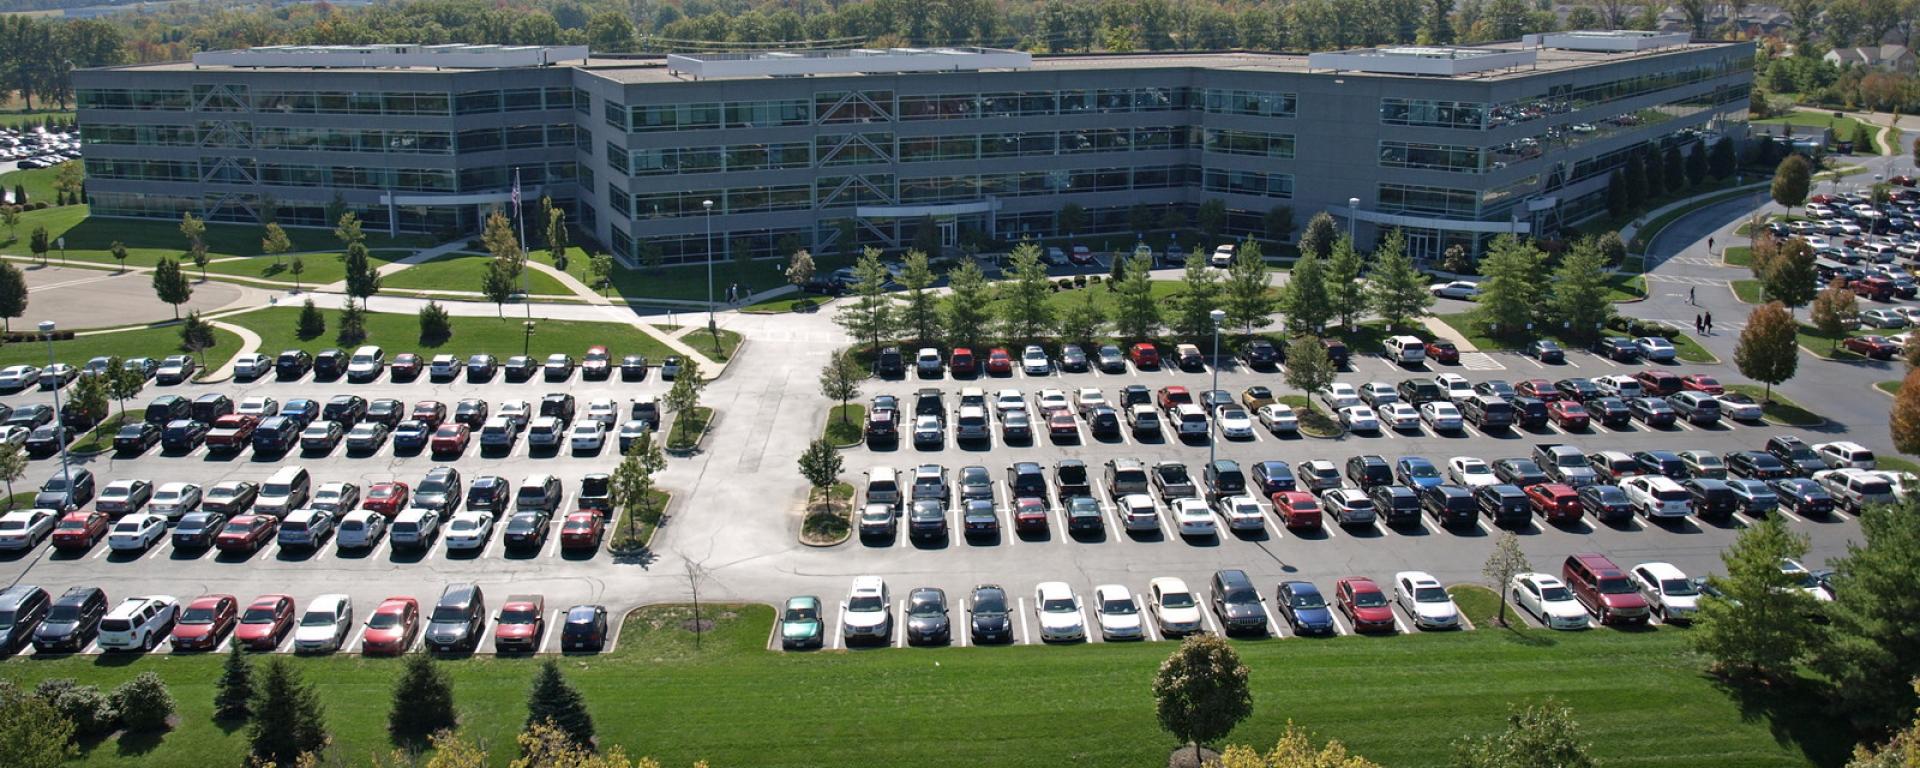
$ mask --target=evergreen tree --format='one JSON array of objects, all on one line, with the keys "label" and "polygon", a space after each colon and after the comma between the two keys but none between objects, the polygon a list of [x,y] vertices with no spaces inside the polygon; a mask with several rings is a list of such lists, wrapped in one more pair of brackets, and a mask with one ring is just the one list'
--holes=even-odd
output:
[{"label": "evergreen tree", "polygon": [[52,245],[50,236],[45,226],[36,226],[30,236],[29,248],[42,265],[47,264],[47,255]]},{"label": "evergreen tree", "polygon": [[1818,647],[1813,666],[1832,683],[1840,706],[1862,732],[1879,733],[1898,727],[1913,714],[1917,702],[1911,674],[1920,667],[1920,638],[1910,630],[1920,618],[1920,601],[1913,592],[1896,588],[1920,573],[1920,503],[1909,499],[1897,505],[1871,505],[1859,511],[1860,535],[1848,543],[1846,555],[1833,563],[1835,571],[1831,580],[1833,601],[1823,607],[1829,620],[1825,643]]},{"label": "evergreen tree", "polygon": [[1526,326],[1532,319],[1544,292],[1543,260],[1540,253],[1531,243],[1522,241],[1511,235],[1501,235],[1494,240],[1479,267],[1485,279],[1479,283],[1476,312],[1480,321],[1488,326],[1497,335],[1516,337],[1526,332]]},{"label": "evergreen tree", "polygon": [[541,666],[535,677],[529,696],[527,726],[549,723],[561,730],[576,744],[590,747],[595,737],[595,727],[583,696],[565,679],[557,662],[549,657]]},{"label": "evergreen tree", "polygon": [[1435,299],[1428,289],[1425,276],[1416,269],[1405,248],[1404,237],[1400,230],[1394,229],[1389,232],[1374,255],[1375,268],[1368,281],[1369,305],[1373,312],[1386,320],[1392,329],[1409,328],[1414,321],[1427,315]]},{"label": "evergreen tree", "polygon": [[1726,575],[1710,575],[1707,582],[1725,597],[1702,601],[1688,640],[1694,649],[1710,659],[1710,665],[1718,674],[1783,679],[1794,674],[1795,666],[1813,644],[1817,633],[1809,618],[1818,610],[1814,598],[1803,591],[1797,577],[1780,570],[1782,560],[1803,557],[1808,546],[1806,537],[1789,530],[1779,515],[1768,515],[1749,525],[1721,555]]},{"label": "evergreen tree", "polygon": [[1322,259],[1303,247],[1301,258],[1297,260],[1290,274],[1288,283],[1282,292],[1281,305],[1288,329],[1295,333],[1319,333],[1334,315],[1332,300],[1327,294],[1326,268]]},{"label": "evergreen tree", "polygon": [[1196,214],[1196,223],[1203,233],[1206,243],[1213,243],[1217,241],[1225,227],[1228,213],[1225,201],[1218,198],[1210,198],[1200,204]]},{"label": "evergreen tree", "polygon": [[1182,292],[1173,300],[1173,315],[1169,324],[1175,334],[1190,339],[1201,339],[1211,334],[1214,329],[1210,314],[1220,307],[1221,279],[1217,271],[1208,266],[1205,258],[1196,253],[1188,255],[1182,283]]},{"label": "evergreen tree", "polygon": [[229,651],[223,663],[222,673],[217,683],[213,709],[215,719],[228,721],[245,720],[251,717],[254,693],[253,666],[237,642],[229,642]]},{"label": "evergreen tree", "polygon": [[842,307],[835,317],[835,321],[853,337],[867,342],[874,352],[879,352],[882,337],[896,328],[895,317],[896,303],[886,290],[890,275],[880,260],[880,251],[869,247],[854,266],[856,282],[853,288],[854,300]]},{"label": "evergreen tree", "polygon": [[1331,257],[1333,245],[1339,234],[1338,229],[1331,215],[1323,211],[1310,218],[1305,230],[1300,238],[1299,245],[1300,252],[1303,258],[1310,254],[1323,260]]},{"label": "evergreen tree", "polygon": [[991,289],[977,264],[969,258],[948,271],[949,293],[940,306],[942,321],[955,346],[974,346],[984,340],[993,321],[991,302]]},{"label": "evergreen tree", "polygon": [[1689,145],[1685,158],[1685,173],[1689,186],[1698,186],[1706,180],[1709,173],[1708,149],[1704,141],[1696,140]]},{"label": "evergreen tree", "polygon": [[1066,203],[1060,210],[1057,215],[1059,234],[1066,236],[1070,236],[1084,228],[1086,224],[1086,215],[1083,207],[1076,203]]},{"label": "evergreen tree", "polygon": [[1110,285],[1113,295],[1112,320],[1117,334],[1124,340],[1147,341],[1158,333],[1163,323],[1163,312],[1158,298],[1154,296],[1149,267],[1145,259],[1131,258],[1126,260],[1126,277]]},{"label": "evergreen tree", "polygon": [[177,262],[170,258],[163,256],[157,262],[152,278],[152,284],[157,296],[160,300],[173,306],[175,319],[179,319],[179,306],[190,300],[193,293],[193,287],[181,271]]},{"label": "evergreen tree", "polygon": [[453,332],[450,316],[446,308],[430,299],[417,313],[420,343],[426,346],[439,346],[451,338]]},{"label": "evergreen tree", "polygon": [[924,344],[932,344],[940,335],[939,299],[930,291],[935,279],[927,254],[917,250],[907,252],[905,263],[899,282],[906,288],[906,297],[901,307],[900,318],[902,324],[914,330],[915,338]]},{"label": "evergreen tree", "polygon": [[1221,307],[1226,313],[1226,323],[1242,327],[1244,333],[1251,335],[1256,326],[1263,326],[1271,322],[1274,302],[1270,294],[1269,274],[1258,242],[1248,238],[1237,248],[1222,289]]},{"label": "evergreen tree", "polygon": [[379,272],[371,266],[370,253],[363,242],[355,242],[347,246],[344,265],[345,277],[345,291],[349,297],[359,299],[363,309],[372,295],[379,291],[381,282]]},{"label": "evergreen tree", "polygon": [[1644,168],[1645,182],[1647,193],[1646,198],[1656,198],[1666,194],[1670,187],[1662,154],[1658,148],[1650,146],[1638,153]]},{"label": "evergreen tree", "polygon": [[1605,322],[1613,315],[1614,306],[1610,300],[1606,259],[1593,239],[1585,238],[1575,243],[1553,275],[1550,298],[1547,303],[1550,319],[1565,323],[1569,336],[1576,339],[1590,339],[1598,335]]},{"label": "evergreen tree", "polygon": [[324,316],[314,303],[310,297],[304,301],[296,322],[296,335],[303,340],[308,340],[319,337],[325,332],[325,321]]},{"label": "evergreen tree", "polygon": [[292,766],[303,754],[319,755],[329,741],[322,708],[314,689],[302,680],[289,660],[275,656],[266,661],[251,708],[254,716],[249,731],[250,752],[254,760]]},{"label": "evergreen tree", "polygon": [[1343,326],[1349,329],[1357,329],[1359,316],[1365,312],[1367,304],[1366,284],[1360,279],[1364,266],[1364,259],[1355,249],[1353,241],[1343,234],[1336,241],[1325,271],[1326,293],[1334,314],[1339,317]]},{"label": "evergreen tree", "polygon": [[365,312],[358,304],[348,303],[340,312],[336,337],[337,341],[343,345],[350,346],[358,344],[366,339]]},{"label": "evergreen tree", "polygon": [[1734,174],[1737,164],[1737,158],[1730,138],[1722,136],[1713,143],[1708,155],[1708,173],[1714,180],[1723,180]]},{"label": "evergreen tree", "polygon": [[451,677],[425,653],[408,654],[404,669],[394,688],[388,726],[389,733],[396,741],[416,743],[435,732],[454,729],[457,721]]},{"label": "evergreen tree", "polygon": [[1628,214],[1633,207],[1624,173],[1616,169],[1609,177],[1607,192],[1607,207],[1610,218],[1617,220]]},{"label": "evergreen tree", "polygon": [[1636,207],[1643,204],[1648,198],[1648,183],[1647,170],[1644,157],[1641,153],[1636,151],[1629,154],[1623,169],[1623,176],[1628,197],[1635,202]]},{"label": "evergreen tree", "polygon": [[1672,194],[1678,194],[1687,188],[1687,180],[1684,160],[1677,145],[1667,146],[1664,151],[1662,159],[1662,171],[1661,175],[1665,183],[1666,191]]},{"label": "evergreen tree", "polygon": [[1277,242],[1284,242],[1291,238],[1295,227],[1294,210],[1288,206],[1280,205],[1270,209],[1263,217],[1263,226],[1268,239]]}]

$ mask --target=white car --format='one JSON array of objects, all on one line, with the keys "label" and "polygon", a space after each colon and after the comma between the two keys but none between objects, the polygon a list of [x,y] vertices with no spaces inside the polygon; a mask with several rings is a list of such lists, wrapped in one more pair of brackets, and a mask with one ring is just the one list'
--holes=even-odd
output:
[{"label": "white car", "polygon": [[432,380],[448,380],[456,377],[462,369],[462,365],[458,358],[450,354],[438,354],[433,357],[429,364],[429,375]]},{"label": "white car", "polygon": [[6,513],[0,517],[0,550],[17,551],[30,549],[49,536],[58,518],[56,511],[48,509],[32,509]]},{"label": "white car", "polygon": [[1370,433],[1378,432],[1380,428],[1380,423],[1372,408],[1364,405],[1354,405],[1339,409],[1338,416],[1340,423],[1350,431]]},{"label": "white car", "polygon": [[1187,537],[1201,537],[1218,535],[1212,515],[1205,502],[1200,499],[1191,497],[1184,497],[1171,501],[1171,512],[1178,534]]},{"label": "white car", "polygon": [[1697,614],[1699,605],[1699,592],[1693,581],[1683,572],[1671,564],[1662,562],[1648,562],[1634,566],[1630,572],[1644,599],[1663,621],[1671,623],[1688,623]]},{"label": "white car", "polygon": [[1920,479],[1911,473],[1889,471],[1883,470],[1876,470],[1872,473],[1888,483],[1891,487],[1895,497],[1904,500],[1907,496],[1909,489],[1920,487]]},{"label": "white car", "polygon": [[314,492],[308,506],[331,513],[336,518],[356,507],[360,500],[360,490],[356,484],[344,482],[328,482],[320,485]]},{"label": "white car", "polygon": [[174,597],[163,595],[131,597],[119,604],[100,621],[96,640],[101,650],[152,650],[167,635],[177,618],[178,604]]},{"label": "white car", "polygon": [[1617,374],[1602,376],[1594,379],[1595,385],[1603,395],[1626,399],[1637,398],[1643,396],[1644,391],[1638,380],[1630,376]]},{"label": "white car", "polygon": [[1797,588],[1820,602],[1832,602],[1832,597],[1805,566],[1792,559],[1782,559],[1780,566],[1781,572],[1792,578]]},{"label": "white car", "polygon": [[1071,412],[1072,406],[1067,394],[1063,390],[1050,388],[1041,390],[1035,394],[1035,407],[1038,413],[1049,416],[1056,411]]},{"label": "white car", "polygon": [[1350,384],[1338,382],[1332,384],[1317,394],[1322,404],[1330,410],[1334,411],[1351,406],[1364,404],[1358,395],[1357,390]]},{"label": "white car", "polygon": [[16,446],[22,446],[27,438],[31,435],[32,430],[20,425],[0,426],[0,444]]},{"label": "white car", "polygon": [[1065,582],[1041,582],[1035,589],[1035,614],[1043,642],[1066,642],[1084,640],[1086,636],[1085,627],[1078,600]]},{"label": "white car", "polygon": [[1103,640],[1142,639],[1146,637],[1144,624],[1138,604],[1124,586],[1113,584],[1097,586],[1094,591],[1094,612]]},{"label": "white car", "polygon": [[309,604],[293,633],[294,640],[293,648],[296,653],[329,653],[341,650],[353,625],[353,611],[350,598],[342,594],[326,594],[315,598]]},{"label": "white car", "polygon": [[117,551],[144,551],[167,535],[166,517],[150,513],[137,513],[121,518],[112,528],[107,538],[110,549]]},{"label": "white car", "polygon": [[40,369],[30,365],[12,365],[0,370],[0,391],[16,392],[32,386],[38,383],[40,376]]},{"label": "white car", "polygon": [[1251,495],[1224,496],[1215,502],[1215,509],[1229,530],[1239,530],[1258,531],[1264,529],[1265,513],[1258,500]]},{"label": "white car", "polygon": [[1455,373],[1442,373],[1435,376],[1434,381],[1441,389],[1447,400],[1457,403],[1461,400],[1475,395],[1472,383],[1463,376]]},{"label": "white car", "polygon": [[1426,572],[1416,571],[1398,572],[1394,578],[1393,599],[1413,619],[1416,626],[1422,629],[1452,629],[1460,627],[1460,614],[1456,605],[1439,581]]},{"label": "white car", "polygon": [[439,533],[441,517],[437,511],[412,506],[396,516],[389,527],[389,535],[396,550],[405,547],[426,548]]},{"label": "white car", "polygon": [[1655,337],[1640,337],[1632,339],[1633,343],[1643,358],[1651,362],[1674,362],[1676,355],[1676,350],[1672,343],[1663,338]]},{"label": "white car", "polygon": [[287,515],[280,525],[277,534],[277,541],[284,548],[298,547],[316,549],[333,533],[335,514],[325,509],[310,507],[296,510]]},{"label": "white car", "polygon": [[471,550],[483,548],[491,537],[495,517],[489,512],[477,512],[469,510],[454,514],[449,521],[445,538],[446,547],[450,550]]},{"label": "white car", "polygon": [[1549,574],[1528,572],[1515,575],[1509,583],[1509,598],[1518,610],[1532,615],[1552,630],[1582,630],[1590,627],[1589,615],[1586,609],[1572,594],[1565,584]]},{"label": "white car", "polygon": [[1084,417],[1093,408],[1110,405],[1103,392],[1097,388],[1080,388],[1075,393],[1074,398],[1076,410]]},{"label": "white car", "polygon": [[1117,504],[1117,511],[1125,528],[1132,531],[1153,531],[1158,529],[1158,510],[1151,496],[1144,494],[1129,494],[1120,498]]},{"label": "white car", "polygon": [[1835,441],[1815,444],[1812,447],[1817,456],[1821,458],[1829,468],[1847,468],[1865,470],[1873,470],[1877,468],[1877,460],[1872,451],[1856,442],[1850,441]]},{"label": "white car", "polygon": [[912,429],[911,435],[913,442],[917,445],[939,444],[944,442],[944,425],[940,417],[929,415],[916,416]]},{"label": "white car", "polygon": [[1447,465],[1447,475],[1455,484],[1471,489],[1499,483],[1500,481],[1487,463],[1479,458],[1463,456],[1450,458]]},{"label": "white car", "polygon": [[1429,290],[1435,297],[1463,300],[1472,300],[1476,298],[1479,290],[1476,283],[1469,281],[1451,281],[1432,285]]},{"label": "white car", "polygon": [[275,398],[264,396],[252,396],[241,399],[236,406],[235,413],[242,415],[251,415],[263,420],[279,414],[279,403]]},{"label": "white car", "polygon": [[1192,634],[1203,630],[1203,620],[1199,602],[1181,579],[1176,577],[1158,577],[1150,580],[1148,596],[1149,607],[1163,635],[1171,637]]},{"label": "white car", "polygon": [[1377,514],[1375,505],[1365,491],[1354,488],[1334,488],[1323,491],[1318,498],[1324,511],[1335,523],[1345,526],[1369,526],[1375,522]]},{"label": "white car", "polygon": [[1663,475],[1637,475],[1620,479],[1617,484],[1625,494],[1630,506],[1645,517],[1652,518],[1682,519],[1692,514],[1691,494],[1677,482]]},{"label": "white car", "polygon": [[1257,413],[1257,417],[1263,427],[1276,434],[1285,433],[1295,433],[1298,429],[1298,418],[1295,411],[1291,406],[1283,404],[1269,404],[1261,407]]},{"label": "white car", "polygon": [[613,399],[601,398],[589,402],[586,407],[584,419],[598,423],[608,430],[614,429],[617,425],[620,414],[619,407]]},{"label": "white car", "polygon": [[1462,431],[1464,422],[1458,409],[1452,402],[1441,401],[1432,401],[1422,404],[1419,408],[1421,419],[1432,429],[1438,432],[1453,432]]},{"label": "white car", "polygon": [[517,429],[525,429],[528,425],[532,413],[530,404],[524,400],[511,400],[500,404],[499,408],[493,413],[497,417],[503,417],[514,423]]},{"label": "white car", "polygon": [[892,637],[892,622],[891,603],[885,582],[879,576],[857,576],[853,581],[848,599],[842,610],[843,637],[850,644],[859,640],[886,642]]},{"label": "white car", "polygon": [[1756,402],[1738,402],[1728,399],[1725,395],[1715,398],[1724,417],[1732,420],[1754,422],[1761,421],[1764,416],[1762,406]]},{"label": "white car", "polygon": [[273,363],[268,357],[262,354],[242,355],[234,360],[234,374],[236,378],[242,378],[248,380],[256,379],[268,373],[273,371]]},{"label": "white car", "polygon": [[1010,388],[999,390],[994,396],[995,411],[1003,415],[1009,411],[1026,409],[1025,399],[1019,390]]},{"label": "white car", "polygon": [[202,498],[202,491],[199,485],[182,482],[168,482],[159,486],[150,499],[147,509],[152,512],[176,521],[186,514],[195,511],[200,505]]},{"label": "white car", "polygon": [[1418,429],[1422,421],[1422,416],[1418,408],[1403,402],[1393,402],[1377,408],[1375,413],[1377,417],[1385,427],[1398,431],[1409,431]]},{"label": "white car", "polygon": [[1254,435],[1253,421],[1244,409],[1235,405],[1227,405],[1219,408],[1215,413],[1215,421],[1223,437],[1231,439],[1252,439]]},{"label": "white car", "polygon": [[379,346],[367,345],[356,349],[349,359],[346,373],[349,379],[355,381],[368,381],[378,376],[385,368],[385,353]]},{"label": "white car", "polygon": [[1021,364],[1023,372],[1032,376],[1042,376],[1049,375],[1052,370],[1052,364],[1049,357],[1043,349],[1037,345],[1029,345],[1023,351],[1021,357]]},{"label": "white car", "polygon": [[371,510],[362,509],[350,512],[339,523],[336,536],[337,546],[342,549],[363,549],[375,546],[387,530],[388,521],[385,515]]},{"label": "white car", "polygon": [[1358,390],[1359,396],[1364,403],[1376,408],[1386,404],[1399,402],[1400,398],[1393,384],[1381,381],[1372,381],[1361,385]]},{"label": "white car", "polygon": [[605,442],[606,427],[601,422],[592,420],[582,420],[574,425],[570,431],[569,442],[572,450],[584,452],[599,451]]}]

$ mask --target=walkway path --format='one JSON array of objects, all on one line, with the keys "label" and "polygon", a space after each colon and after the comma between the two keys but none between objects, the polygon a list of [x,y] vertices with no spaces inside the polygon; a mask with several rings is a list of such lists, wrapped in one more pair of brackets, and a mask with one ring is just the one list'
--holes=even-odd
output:
[{"label": "walkway path", "polygon": [[236,364],[241,357],[257,354],[262,342],[259,335],[246,327],[217,320],[210,322],[213,327],[234,333],[242,339],[241,348],[218,369],[206,376],[205,380],[222,381],[231,378]]},{"label": "walkway path", "polygon": [[[439,258],[453,252],[461,250],[465,247],[466,240],[455,240],[415,252],[408,256],[382,265],[378,269],[378,273],[383,276],[423,263]],[[345,292],[345,279],[317,287],[313,290],[335,292]]]},{"label": "walkway path", "polygon": [[593,290],[572,275],[549,265],[528,259],[525,264],[537,271],[552,277],[559,282],[576,296],[586,300],[591,304],[602,305],[609,305],[613,302]]}]

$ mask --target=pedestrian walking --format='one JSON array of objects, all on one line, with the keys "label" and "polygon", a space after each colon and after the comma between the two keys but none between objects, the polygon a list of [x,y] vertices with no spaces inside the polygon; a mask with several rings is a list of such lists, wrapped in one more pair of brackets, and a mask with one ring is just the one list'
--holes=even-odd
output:
[{"label": "pedestrian walking", "polygon": [[1711,335],[1713,328],[1713,320],[1710,311],[1706,313],[1705,312],[1704,321],[1706,332]]},{"label": "pedestrian walking", "polygon": [[1696,333],[1704,333],[1704,323],[1700,314],[1696,314],[1695,323]]},{"label": "pedestrian walking", "polygon": [[1697,305],[1695,292],[1697,288],[1689,287],[1689,305]]},{"label": "pedestrian walking", "polygon": [[1709,252],[1712,253],[1714,249],[1714,238],[1709,237],[1707,241]]}]

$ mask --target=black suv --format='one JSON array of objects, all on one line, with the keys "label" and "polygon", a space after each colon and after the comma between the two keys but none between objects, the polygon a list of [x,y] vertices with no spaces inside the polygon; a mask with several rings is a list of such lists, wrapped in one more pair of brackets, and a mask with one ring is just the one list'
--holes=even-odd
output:
[{"label": "black suv", "polygon": [[1283,356],[1275,345],[1264,339],[1255,339],[1242,347],[1237,356],[1241,362],[1251,368],[1258,369],[1270,368],[1282,362]]},{"label": "black suv", "polygon": [[1474,492],[1475,500],[1480,512],[1500,527],[1524,527],[1532,520],[1531,506],[1524,492],[1518,486],[1502,483],[1482,486]]},{"label": "black suv", "polygon": [[1409,378],[1402,381],[1396,387],[1396,391],[1404,402],[1417,406],[1425,403],[1446,400],[1445,395],[1437,383],[1428,379]]},{"label": "black suv", "polygon": [[1203,467],[1203,481],[1206,487],[1207,499],[1212,503],[1226,497],[1246,494],[1247,484],[1246,476],[1237,462],[1229,459],[1218,459],[1209,463]]},{"label": "black suv", "polygon": [[337,379],[344,375],[348,360],[345,351],[335,348],[331,348],[322,351],[312,359],[312,369],[316,380],[324,379],[329,380]]},{"label": "black suv", "polygon": [[538,415],[555,417],[561,420],[563,426],[570,424],[575,416],[575,399],[571,394],[559,393],[552,393],[543,396],[539,406]]},{"label": "black suv", "polygon": [[1827,468],[1825,463],[1804,440],[1794,436],[1782,435],[1769,438],[1765,445],[1764,451],[1776,458],[1790,470],[1802,476],[1809,476],[1813,473]]},{"label": "black suv", "polygon": [[1420,491],[1420,501],[1422,509],[1437,523],[1444,526],[1471,524],[1478,514],[1478,507],[1470,492],[1464,488],[1452,485],[1433,485]]},{"label": "black suv", "polygon": [[427,647],[432,650],[445,651],[464,650],[470,652],[478,646],[484,631],[487,611],[482,590],[478,585],[457,583],[447,587],[433,610],[424,634]]},{"label": "black suv", "polygon": [[98,633],[99,624],[108,610],[106,593],[97,587],[75,587],[70,589],[53,603],[45,619],[34,629],[32,642],[37,653],[64,652],[77,652],[87,647]]},{"label": "black suv", "polygon": [[1213,607],[1225,633],[1230,635],[1244,633],[1267,634],[1267,614],[1250,577],[1243,570],[1229,569],[1214,572],[1210,586],[1210,597]]},{"label": "black suv", "polygon": [[154,399],[147,407],[143,418],[148,423],[163,427],[171,421],[190,418],[192,410],[192,402],[184,397],[176,395],[164,395]]},{"label": "black suv", "polygon": [[282,380],[293,380],[298,379],[314,368],[315,364],[313,356],[303,350],[296,350],[283,351],[275,360],[275,372],[277,377]]},{"label": "black suv", "polygon": [[1344,466],[1347,479],[1363,490],[1370,490],[1378,486],[1391,484],[1394,480],[1392,466],[1382,455],[1357,455],[1349,458]]},{"label": "black suv", "polygon": [[1410,488],[1395,484],[1383,484],[1371,487],[1368,494],[1378,512],[1389,526],[1396,526],[1418,522],[1421,514],[1421,506],[1418,494]]},{"label": "black suv", "polygon": [[904,360],[901,351],[896,347],[887,347],[880,352],[876,360],[875,367],[876,375],[882,378],[902,378],[905,374]]}]

